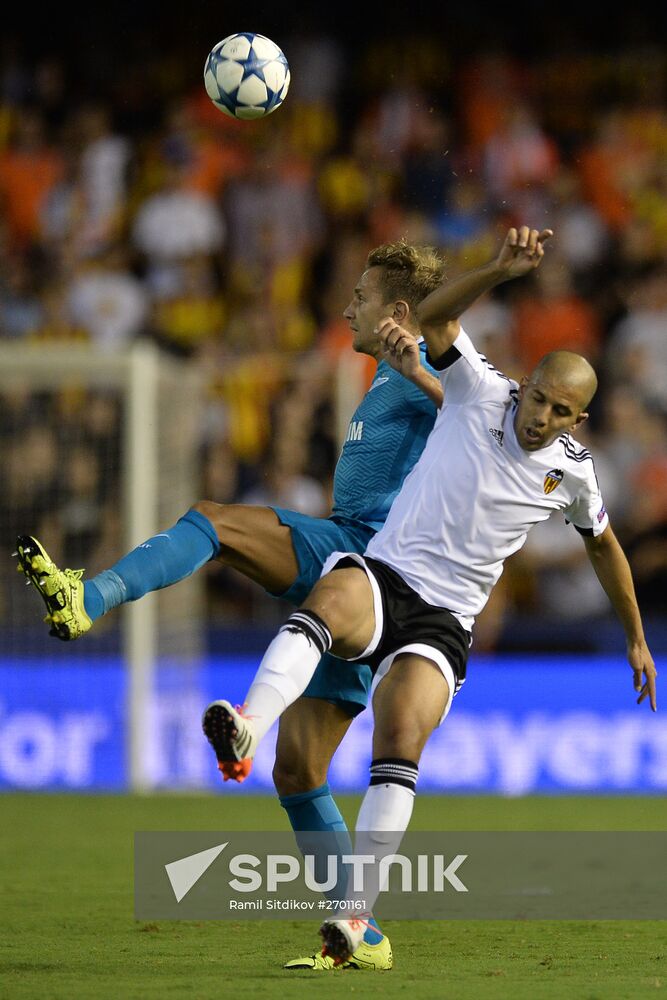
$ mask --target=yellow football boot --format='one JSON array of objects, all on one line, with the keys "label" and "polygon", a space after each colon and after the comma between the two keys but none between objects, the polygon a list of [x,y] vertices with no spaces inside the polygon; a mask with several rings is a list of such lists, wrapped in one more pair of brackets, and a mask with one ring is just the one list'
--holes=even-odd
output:
[{"label": "yellow football boot", "polygon": [[379,971],[391,970],[393,963],[393,958],[391,944],[385,935],[378,944],[372,945],[362,942],[356,950],[348,960],[337,965],[331,956],[318,953],[311,956],[292,960],[284,965],[284,969],[309,969],[313,971],[336,971],[348,969]]},{"label": "yellow football boot", "polygon": [[83,570],[60,569],[55,565],[39,542],[31,536],[18,536],[17,543],[18,571],[23,573],[43,598],[47,609],[46,622],[51,625],[50,634],[64,641],[75,640],[90,630],[92,623],[84,608],[84,586],[82,580]]}]

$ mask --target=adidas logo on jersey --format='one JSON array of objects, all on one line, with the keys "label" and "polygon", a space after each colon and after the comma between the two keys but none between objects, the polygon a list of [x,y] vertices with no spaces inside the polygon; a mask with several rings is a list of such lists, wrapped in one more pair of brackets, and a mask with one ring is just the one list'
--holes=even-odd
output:
[{"label": "adidas logo on jersey", "polygon": [[496,441],[501,447],[503,446],[504,434],[503,430],[493,428],[489,428],[489,432]]}]

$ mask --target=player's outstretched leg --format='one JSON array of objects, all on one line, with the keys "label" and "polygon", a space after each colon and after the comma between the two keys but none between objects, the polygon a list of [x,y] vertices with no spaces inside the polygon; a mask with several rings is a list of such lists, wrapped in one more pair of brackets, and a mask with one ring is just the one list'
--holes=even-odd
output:
[{"label": "player's outstretched leg", "polygon": [[[111,567],[80,583],[82,571],[61,571],[49,560],[50,565],[58,572],[74,574],[73,580],[77,585],[75,599],[75,619],[80,605],[85,617],[70,624],[60,622],[53,634],[65,639],[74,639],[88,631],[97,619],[123,604],[141,599],[147,593],[168,587],[188,577],[212,559],[217,558],[224,564],[236,569],[273,593],[282,593],[291,586],[298,572],[290,531],[270,508],[218,504],[202,501],[190,510],[171,527],[156,534],[125,555]],[[29,577],[46,599],[51,597],[50,584]],[[19,563],[19,568],[24,572],[31,566]],[[54,589],[62,590],[61,579]],[[51,623],[52,607],[47,605]]]},{"label": "player's outstretched leg", "polygon": [[90,630],[95,620],[119,605],[139,599],[149,592],[169,586],[187,577],[216,555],[219,545],[215,530],[206,517],[196,510],[191,510],[171,528],[154,536],[134,549],[113,566],[89,580],[82,581],[83,570],[60,570],[48,556],[39,542],[31,536],[19,536],[17,543],[18,567],[39,591],[47,606],[47,621],[52,625],[51,634],[65,640],[77,639]]},{"label": "player's outstretched leg", "polygon": [[219,769],[223,775],[225,781],[232,779],[240,783],[249,775],[252,765],[252,760],[256,751],[258,739],[251,719],[245,717],[241,706],[234,707],[224,699],[210,704],[204,713],[202,720],[202,728],[216,755]]},{"label": "player's outstretched leg", "polygon": [[18,536],[16,555],[18,559],[18,569],[38,591],[43,599],[47,610],[45,621],[51,625],[50,634],[64,641],[76,639],[91,629],[92,622],[84,607],[84,585],[82,580],[83,570],[59,569],[38,540],[31,536]]}]

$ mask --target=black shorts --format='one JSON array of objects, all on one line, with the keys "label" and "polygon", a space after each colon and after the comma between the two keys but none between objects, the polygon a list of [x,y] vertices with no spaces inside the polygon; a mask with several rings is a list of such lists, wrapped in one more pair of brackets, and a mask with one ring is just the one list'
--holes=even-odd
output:
[{"label": "black shorts", "polygon": [[422,652],[417,647],[423,647],[423,654],[428,656],[428,649],[434,650],[437,655],[433,657],[442,668],[442,657],[450,665],[456,686],[452,695],[458,691],[465,680],[467,660],[472,639],[471,635],[448,610],[428,604],[403,579],[397,572],[382,562],[367,556],[335,553],[325,566],[324,572],[339,568],[358,567],[366,572],[374,590],[381,598],[381,621],[378,621],[378,602],[376,598],[376,631],[370,647],[357,658],[369,664],[374,674],[382,665],[386,671],[395,656],[402,651]]}]

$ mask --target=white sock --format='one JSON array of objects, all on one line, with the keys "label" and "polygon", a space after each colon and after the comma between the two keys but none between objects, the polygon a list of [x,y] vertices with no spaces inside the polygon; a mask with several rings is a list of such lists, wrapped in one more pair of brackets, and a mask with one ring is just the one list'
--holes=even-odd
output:
[{"label": "white sock", "polygon": [[[246,698],[245,715],[251,717],[259,740],[263,738],[285,709],[301,695],[307,686],[323,654],[331,646],[331,637],[327,634],[323,641],[319,633],[320,626],[317,622],[313,623],[308,612],[297,612],[291,616],[269,646],[261,662]],[[318,627],[318,635],[314,638],[313,625]]]},{"label": "white sock", "polygon": [[379,861],[386,856],[397,853],[411,817],[415,798],[414,784],[417,776],[417,765],[402,761],[402,766],[407,765],[413,770],[414,776],[410,787],[390,781],[369,785],[357,817],[354,855],[373,855],[376,859],[375,865],[364,868],[364,891],[354,890],[353,886],[348,886],[345,899],[359,901],[362,909],[352,908],[345,916],[371,915],[379,894],[386,883],[386,877],[380,885]]},{"label": "white sock", "polygon": [[415,794],[414,790],[391,782],[369,785],[359,811],[355,828],[358,836],[363,833],[375,834],[378,843],[385,842],[385,833],[402,833],[407,829],[413,809]]},{"label": "white sock", "polygon": [[249,689],[243,713],[245,717],[251,718],[258,740],[262,739],[290,703],[281,692],[271,685],[254,681]]}]

